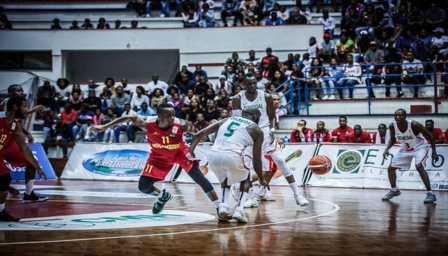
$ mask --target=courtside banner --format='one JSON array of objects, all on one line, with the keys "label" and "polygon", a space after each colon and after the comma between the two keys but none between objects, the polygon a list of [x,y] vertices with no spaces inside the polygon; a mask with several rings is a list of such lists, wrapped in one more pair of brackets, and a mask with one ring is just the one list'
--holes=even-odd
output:
[{"label": "courtside banner", "polygon": [[[396,145],[389,150],[390,154],[387,160],[383,159],[383,153],[386,146],[382,145],[346,144],[327,144],[320,147],[317,154],[328,156],[332,162],[332,168],[329,173],[321,176],[313,174],[307,185],[320,186],[343,187],[378,188],[390,188],[390,184],[388,178],[387,169],[391,160],[402,146]],[[437,152],[439,156],[439,162],[433,163],[431,157],[432,151],[429,150],[425,168],[429,176],[433,190],[448,190],[448,165],[447,161],[448,153],[448,145],[437,145]],[[402,189],[424,189],[423,183],[415,167],[414,159],[409,170],[397,170],[397,186]]]},{"label": "courtside banner", "polygon": [[[291,144],[287,143],[284,149],[281,150],[282,155],[291,171],[292,171],[296,181],[299,183],[302,179],[305,170],[309,161],[313,156],[316,149],[316,144],[299,144],[293,143]],[[207,155],[210,153],[211,143],[204,143],[196,147],[195,152],[196,157],[200,159],[200,168],[202,172],[208,180],[212,183],[218,183],[218,180],[212,170],[208,167]],[[285,179],[279,169],[275,174],[273,178],[270,183],[272,185],[289,185]],[[188,174],[182,171],[182,172],[176,180],[180,182],[193,182],[191,178],[188,175]],[[229,161],[233,161],[230,158]]]},{"label": "courtside banner", "polygon": [[[38,161],[39,164],[47,177],[47,179],[57,179],[57,177],[55,173],[41,144],[36,142],[30,145],[29,146],[34,156]],[[24,174],[25,170],[25,167],[15,167],[10,164],[6,161],[5,162],[10,169],[11,171],[12,180],[25,180]],[[36,172],[36,174],[35,178],[38,180],[39,176]]]}]

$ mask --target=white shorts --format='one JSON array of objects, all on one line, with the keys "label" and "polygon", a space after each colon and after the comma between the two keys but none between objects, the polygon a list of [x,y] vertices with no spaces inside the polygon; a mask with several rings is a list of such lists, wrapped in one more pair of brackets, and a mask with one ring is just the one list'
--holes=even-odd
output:
[{"label": "white shorts", "polygon": [[426,159],[428,155],[429,147],[426,145],[425,145],[417,147],[415,150],[408,151],[403,148],[400,149],[394,157],[391,162],[390,167],[394,169],[409,170],[411,165],[411,164],[413,157],[415,160],[415,165],[422,165],[424,168],[426,165]]},{"label": "white shorts", "polygon": [[273,152],[277,150],[278,146],[277,140],[275,138],[274,141],[271,145],[271,138],[269,135],[270,131],[269,128],[267,129],[263,129],[264,138],[262,147],[262,151],[263,155],[269,155]]},{"label": "white shorts", "polygon": [[213,151],[207,156],[209,169],[214,172],[218,179],[221,184],[228,177],[227,184],[231,185],[245,180],[249,177],[250,173],[250,168],[247,163],[250,158],[248,157],[244,157],[238,153],[230,152],[217,151]]}]

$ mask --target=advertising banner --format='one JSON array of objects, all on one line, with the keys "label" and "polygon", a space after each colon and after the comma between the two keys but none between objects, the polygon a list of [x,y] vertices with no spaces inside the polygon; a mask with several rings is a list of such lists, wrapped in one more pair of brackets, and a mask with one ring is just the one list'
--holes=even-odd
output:
[{"label": "advertising banner", "polygon": [[[382,145],[348,144],[326,144],[319,147],[317,155],[327,155],[332,160],[332,168],[326,175],[312,175],[307,185],[318,186],[345,187],[374,188],[390,188],[390,184],[388,178],[387,169],[391,160],[402,146],[396,145],[389,150],[390,154],[387,160],[383,158],[383,153],[386,146]],[[432,190],[448,190],[448,165],[447,161],[448,153],[448,145],[437,145],[437,152],[439,156],[439,162],[433,163],[431,156],[432,153],[430,149],[429,151],[425,169],[430,177]],[[425,189],[419,174],[416,169],[414,160],[413,159],[409,170],[397,170],[397,186],[401,189]]]},{"label": "advertising banner", "polygon": [[[47,177],[47,179],[55,179],[57,178],[55,173],[41,144],[36,142],[30,145],[29,146],[35,158],[38,160],[39,164]],[[6,165],[10,168],[11,172],[12,180],[25,180],[24,174],[25,170],[25,166],[21,167],[16,167],[10,164],[6,161],[5,160]],[[37,173],[36,174],[36,179],[40,178],[39,177]]]}]

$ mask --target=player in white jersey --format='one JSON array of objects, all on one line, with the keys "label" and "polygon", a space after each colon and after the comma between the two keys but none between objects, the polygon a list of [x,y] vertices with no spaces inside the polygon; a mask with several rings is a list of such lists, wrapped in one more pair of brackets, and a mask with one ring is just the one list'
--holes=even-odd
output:
[{"label": "player in white jersey", "polygon": [[[297,205],[304,206],[309,204],[308,200],[301,195],[292,173],[285,161],[282,157],[275,138],[275,108],[271,95],[260,90],[257,90],[257,81],[254,75],[250,73],[245,75],[245,84],[247,89],[241,92],[233,98],[232,104],[233,106],[233,116],[237,116],[241,115],[241,111],[249,107],[254,107],[260,110],[261,114],[259,125],[264,134],[264,140],[262,150],[264,155],[270,155],[273,160],[280,170],[293,190],[294,195]],[[266,195],[266,187],[261,186],[259,191],[249,199],[247,207],[258,207],[257,199],[262,200],[270,200]],[[263,178],[269,182],[273,175],[274,174],[269,172],[269,161],[263,157]]]},{"label": "player in white jersey", "polygon": [[[219,207],[218,212],[221,221],[227,221],[232,218],[241,223],[247,223],[248,220],[244,213],[243,208],[251,186],[250,175],[250,169],[245,161],[247,152],[246,149],[251,148],[252,155],[247,156],[252,159],[254,169],[260,180],[260,184],[264,186],[269,186],[262,176],[262,165],[261,161],[262,155],[263,133],[261,129],[257,125],[260,119],[260,112],[257,108],[249,107],[242,111],[242,117],[233,117],[227,118],[215,123],[204,129],[194,136],[191,143],[188,157],[195,158],[194,150],[199,142],[211,134],[217,133],[216,139],[210,153],[207,157],[209,169],[214,172],[221,183],[222,197]],[[228,198],[230,190],[230,185],[238,183],[240,182],[240,190],[242,193],[238,199],[238,203],[233,213],[231,213],[228,204]]]},{"label": "player in white jersey", "polygon": [[389,125],[391,138],[382,156],[386,159],[389,154],[389,149],[394,145],[397,139],[401,143],[402,147],[393,158],[388,168],[388,175],[391,186],[392,189],[381,199],[388,200],[401,194],[396,184],[396,169],[409,170],[413,157],[415,160],[415,165],[427,190],[427,196],[423,203],[433,203],[436,201],[436,197],[431,189],[430,182],[428,175],[424,168],[429,149],[428,145],[423,135],[426,135],[430,140],[432,151],[432,158],[434,162],[438,162],[438,157],[433,136],[431,132],[418,122],[410,120],[406,120],[406,111],[402,109],[395,110],[394,122]]}]

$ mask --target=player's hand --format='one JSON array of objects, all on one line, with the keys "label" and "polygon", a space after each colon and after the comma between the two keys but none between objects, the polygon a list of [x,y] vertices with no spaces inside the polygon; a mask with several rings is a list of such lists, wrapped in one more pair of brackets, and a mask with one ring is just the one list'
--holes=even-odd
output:
[{"label": "player's hand", "polygon": [[269,135],[270,137],[270,144],[272,144],[275,140],[275,131],[270,131]]},{"label": "player's hand", "polygon": [[41,105],[38,105],[36,106],[27,112],[29,113],[33,113],[37,111],[37,112],[42,113],[44,112],[45,106]]},{"label": "player's hand", "polygon": [[28,144],[33,144],[34,143],[34,139],[31,133],[29,132],[27,136]]},{"label": "player's hand", "polygon": [[276,139],[277,139],[278,144],[281,149],[284,149],[285,147],[285,145],[284,141],[277,137]]},{"label": "player's hand", "polygon": [[436,151],[433,151],[432,154],[432,158],[434,163],[436,163],[439,159],[438,155]]},{"label": "player's hand", "polygon": [[89,133],[92,132],[102,132],[106,130],[107,128],[106,129],[105,125],[98,125],[94,126],[89,129]]},{"label": "player's hand", "polygon": [[188,152],[186,155],[187,159],[191,161],[198,160],[195,155],[194,152]]},{"label": "player's hand", "polygon": [[385,150],[383,153],[383,158],[387,160],[389,154],[389,150]]},{"label": "player's hand", "polygon": [[37,174],[38,174],[40,179],[48,180],[47,179],[47,178],[45,174],[41,168],[37,168]]},{"label": "player's hand", "polygon": [[262,178],[259,179],[259,184],[262,186],[266,187],[267,190],[270,190],[270,187],[268,182]]}]

